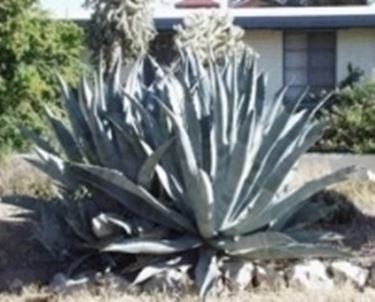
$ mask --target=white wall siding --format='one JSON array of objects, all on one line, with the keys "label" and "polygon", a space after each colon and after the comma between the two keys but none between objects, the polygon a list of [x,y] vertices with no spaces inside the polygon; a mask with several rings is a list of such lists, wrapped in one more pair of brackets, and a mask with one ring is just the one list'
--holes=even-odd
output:
[{"label": "white wall siding", "polygon": [[339,82],[345,78],[348,75],[347,68],[348,63],[352,63],[354,67],[360,67],[365,73],[365,81],[375,77],[375,29],[348,29],[346,30],[339,30],[337,34],[337,81]]},{"label": "white wall siding", "polygon": [[278,90],[283,87],[283,36],[282,31],[260,30],[247,30],[245,36],[245,40],[247,44],[251,46],[254,50],[260,54],[259,67],[260,70],[264,71],[268,74],[267,97],[273,97]]}]

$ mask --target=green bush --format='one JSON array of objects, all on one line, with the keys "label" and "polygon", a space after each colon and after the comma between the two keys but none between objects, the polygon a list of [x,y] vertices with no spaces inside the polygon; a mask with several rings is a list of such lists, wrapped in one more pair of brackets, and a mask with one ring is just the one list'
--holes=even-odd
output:
[{"label": "green bush", "polygon": [[361,153],[375,153],[375,82],[369,82],[364,84],[356,86],[353,88],[347,88],[338,93],[335,99],[335,105],[329,110],[328,119],[328,126],[321,141],[319,143],[317,148],[321,151],[350,152]]},{"label": "green bush", "polygon": [[17,124],[21,121],[38,132],[43,132],[46,123],[39,118],[42,107],[46,104],[53,105],[57,103],[59,93],[56,87],[55,74],[57,70],[70,82],[74,82],[81,71],[81,66],[80,60],[83,42],[83,31],[77,26],[71,23],[49,19],[47,14],[38,7],[36,0],[2,0],[0,6],[0,142],[0,151],[25,150],[28,145],[19,132]]}]

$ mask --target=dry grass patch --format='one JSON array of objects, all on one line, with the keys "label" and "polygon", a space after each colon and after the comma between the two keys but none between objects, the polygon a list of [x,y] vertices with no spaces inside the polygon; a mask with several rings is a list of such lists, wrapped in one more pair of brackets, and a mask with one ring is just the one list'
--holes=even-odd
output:
[{"label": "dry grass patch", "polygon": [[[331,290],[309,291],[287,288],[276,291],[266,290],[261,290],[237,293],[235,294],[226,293],[219,296],[212,296],[207,300],[210,302],[224,302],[228,301],[235,302],[245,302],[249,301],[254,302],[323,302],[371,302],[375,301],[375,289],[367,289],[362,292],[359,291],[352,286],[348,284]],[[33,287],[23,289],[23,292],[18,295],[8,295],[6,294],[0,295],[0,301],[5,302],[99,302],[172,302],[176,301],[185,302],[198,302],[197,296],[193,294],[182,297],[171,296],[161,293],[132,295],[107,289],[102,289],[98,292],[86,290],[78,291],[71,295],[61,296],[50,295]]]},{"label": "dry grass patch", "polygon": [[333,190],[345,196],[348,200],[352,201],[354,205],[361,209],[362,212],[371,215],[375,215],[375,183],[367,181],[359,182],[353,182],[349,181],[344,183],[339,184],[333,187]]},{"label": "dry grass patch", "polygon": [[46,176],[21,159],[21,157],[16,155],[17,156],[11,156],[1,159],[0,166],[0,196],[24,196],[47,199],[56,196],[56,189],[51,180]]},{"label": "dry grass patch", "polygon": [[[332,186],[330,190],[337,193],[336,198],[342,197],[345,202],[352,202],[354,206],[358,207],[364,214],[375,215],[375,183],[368,181],[348,181]],[[292,187],[297,187],[308,181],[332,172],[333,170],[327,160],[312,160],[308,158],[306,159],[302,159],[298,165],[297,171],[291,180]],[[327,196],[330,198],[334,197],[334,193]],[[340,200],[332,200],[332,202],[340,202]]]}]

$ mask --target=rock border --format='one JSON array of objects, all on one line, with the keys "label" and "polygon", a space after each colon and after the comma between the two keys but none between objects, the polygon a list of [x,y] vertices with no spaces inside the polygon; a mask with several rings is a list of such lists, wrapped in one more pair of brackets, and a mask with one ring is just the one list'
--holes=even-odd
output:
[{"label": "rock border", "polygon": [[[222,263],[221,268],[223,277],[218,281],[213,292],[218,293],[226,291],[246,291],[261,288],[266,288],[274,290],[290,287],[309,290],[330,290],[335,287],[349,282],[359,290],[369,287],[375,288],[375,263],[368,267],[346,260],[324,261],[316,259],[311,259],[287,264],[286,262],[281,266],[276,263],[267,263],[245,262],[232,260]],[[187,269],[181,270],[177,268],[172,268],[148,279],[142,285],[134,287],[129,280],[112,273],[82,274],[73,279],[69,279],[62,273],[56,274],[48,288],[50,292],[61,294],[70,294],[74,291],[94,286],[109,286],[122,291],[135,292],[143,291],[148,293],[163,292],[180,296],[193,290],[193,282],[187,273]]]}]

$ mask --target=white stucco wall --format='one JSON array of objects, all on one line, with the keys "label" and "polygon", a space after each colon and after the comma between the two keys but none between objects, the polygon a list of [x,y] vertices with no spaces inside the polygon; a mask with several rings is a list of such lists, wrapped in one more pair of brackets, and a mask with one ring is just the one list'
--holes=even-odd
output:
[{"label": "white stucco wall", "polygon": [[273,97],[278,90],[283,86],[283,36],[282,31],[260,30],[250,30],[246,32],[244,40],[249,45],[257,52],[260,54],[259,65],[259,69],[266,72],[268,74],[267,97]]},{"label": "white stucco wall", "polygon": [[[337,31],[337,48],[336,71],[337,84],[348,75],[347,68],[348,63],[352,63],[354,67],[359,67],[365,72],[365,76],[364,80],[375,79],[375,29],[345,29]],[[283,32],[274,30],[248,30],[245,35],[245,42],[261,55],[259,63],[260,69],[268,73],[268,96],[273,96],[283,85]]]},{"label": "white stucco wall", "polygon": [[339,82],[348,75],[347,68],[348,63],[352,63],[354,67],[360,67],[365,73],[365,81],[375,77],[375,29],[348,29],[346,30],[339,30],[337,33],[337,81]]}]

